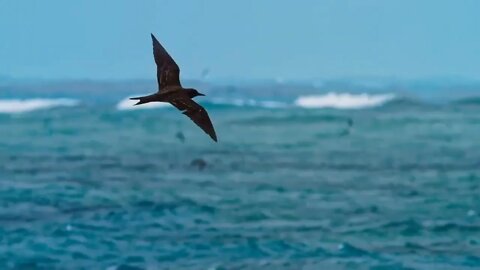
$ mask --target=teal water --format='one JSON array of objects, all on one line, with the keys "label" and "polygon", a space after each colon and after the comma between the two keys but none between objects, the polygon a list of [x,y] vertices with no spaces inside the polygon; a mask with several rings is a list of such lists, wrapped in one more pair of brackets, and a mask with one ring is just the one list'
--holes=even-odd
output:
[{"label": "teal water", "polygon": [[[81,103],[77,106],[52,108],[19,113],[0,113],[0,269],[352,269],[480,269],[480,105],[458,103],[430,105],[398,100],[376,107],[351,110],[329,109],[308,109],[297,107],[263,108],[259,106],[231,106],[207,105],[219,138],[219,143],[214,143],[185,117],[172,109],[166,108],[133,111],[116,109],[115,102],[108,104]],[[181,131],[186,141],[182,143],[174,134]]]}]

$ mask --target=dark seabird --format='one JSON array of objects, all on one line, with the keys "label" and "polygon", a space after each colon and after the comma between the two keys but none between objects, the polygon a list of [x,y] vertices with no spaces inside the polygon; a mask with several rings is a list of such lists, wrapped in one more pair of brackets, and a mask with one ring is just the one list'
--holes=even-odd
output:
[{"label": "dark seabird", "polygon": [[341,136],[346,136],[350,134],[351,132],[351,130],[353,126],[353,120],[350,118],[348,118],[347,121],[347,125],[348,125],[347,129],[341,132],[340,135]]},{"label": "dark seabird", "polygon": [[210,71],[208,68],[206,68],[202,70],[201,75],[201,79],[207,79],[205,78],[209,75]]},{"label": "dark seabird", "polygon": [[348,118],[347,123],[349,128],[353,126],[353,120],[350,118]]},{"label": "dark seabird", "polygon": [[134,105],[138,105],[151,102],[167,102],[171,104],[187,116],[196,124],[216,142],[217,142],[217,137],[214,128],[207,112],[204,108],[191,99],[197,96],[206,96],[200,93],[195,89],[182,87],[179,79],[180,71],[179,67],[165,49],[152,33],[153,49],[155,62],[157,66],[157,72],[158,92],[147,96],[130,98],[130,99],[139,101]]},{"label": "dark seabird", "polygon": [[181,142],[185,142],[185,138],[184,134],[180,131],[176,133],[175,136],[175,137],[181,141]]},{"label": "dark seabird", "polygon": [[195,167],[199,169],[200,170],[202,170],[208,165],[206,161],[200,158],[198,158],[193,160],[192,160],[190,164],[193,167]]}]

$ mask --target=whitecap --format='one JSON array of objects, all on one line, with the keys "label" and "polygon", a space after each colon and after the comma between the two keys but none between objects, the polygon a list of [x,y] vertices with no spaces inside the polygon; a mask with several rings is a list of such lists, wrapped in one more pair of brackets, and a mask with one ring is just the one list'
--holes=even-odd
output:
[{"label": "whitecap", "polygon": [[379,106],[395,98],[395,94],[368,94],[364,93],[358,94],[342,93],[330,92],[323,95],[318,95],[302,96],[298,97],[295,101],[295,105],[300,107],[307,108],[324,108],[347,109],[356,109]]},{"label": "whitecap", "polygon": [[42,109],[47,109],[57,107],[69,107],[78,105],[79,102],[77,100],[64,98],[52,99],[43,99],[40,98],[36,99],[0,99],[0,113],[22,113],[29,112]]}]

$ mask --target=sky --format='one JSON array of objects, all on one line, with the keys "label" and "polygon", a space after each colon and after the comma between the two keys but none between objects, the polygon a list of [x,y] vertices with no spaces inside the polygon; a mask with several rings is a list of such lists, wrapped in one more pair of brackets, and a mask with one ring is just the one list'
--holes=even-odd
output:
[{"label": "sky", "polygon": [[261,79],[285,79],[294,80],[340,78],[363,76],[410,78],[448,76],[480,79],[480,1],[472,0],[361,0],[248,0],[236,1],[214,0],[144,0],[140,1],[108,0],[67,1],[63,0],[0,0],[0,74],[17,78],[67,79],[154,79],[155,67],[152,56],[150,33],[154,33],[180,66],[182,78],[192,79],[199,78],[203,69],[210,69],[210,78]]}]

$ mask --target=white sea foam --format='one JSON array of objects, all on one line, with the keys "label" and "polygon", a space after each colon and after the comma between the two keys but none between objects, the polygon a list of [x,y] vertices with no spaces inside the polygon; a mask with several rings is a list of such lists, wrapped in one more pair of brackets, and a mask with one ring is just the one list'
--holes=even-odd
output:
[{"label": "white sea foam", "polygon": [[305,108],[325,108],[348,109],[356,109],[379,106],[385,103],[394,99],[396,95],[390,94],[368,94],[364,93],[360,94],[340,93],[331,92],[323,95],[300,96],[296,100],[294,105]]},{"label": "white sea foam", "polygon": [[0,113],[22,113],[29,112],[42,109],[47,109],[57,107],[63,107],[67,106],[69,107],[78,105],[78,101],[73,99],[60,98],[56,99],[0,99]]},{"label": "white sea foam", "polygon": [[160,102],[155,102],[147,103],[137,106],[133,106],[139,101],[137,100],[130,100],[130,97],[127,97],[119,102],[116,107],[119,110],[134,110],[149,109],[153,109],[162,107],[166,107],[170,106],[169,104]]}]

